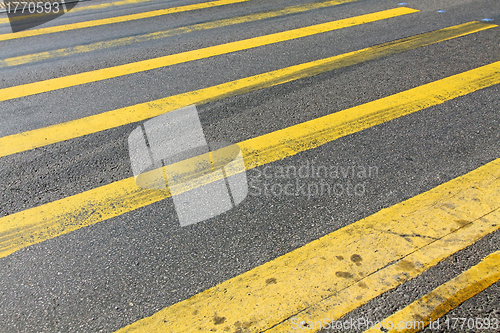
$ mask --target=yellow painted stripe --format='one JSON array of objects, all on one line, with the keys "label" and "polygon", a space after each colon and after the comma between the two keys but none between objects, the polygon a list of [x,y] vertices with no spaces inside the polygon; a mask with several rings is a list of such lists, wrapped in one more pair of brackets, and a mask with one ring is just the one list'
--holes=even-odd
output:
[{"label": "yellow painted stripe", "polygon": [[193,104],[200,104],[276,85],[328,71],[361,63],[367,61],[409,50],[494,27],[497,25],[478,22],[468,23],[414,36],[340,55],[245,78],[218,85],[157,100],[111,111],[63,123],[0,138],[0,157],[75,138],[131,123],[141,121],[175,109]]},{"label": "yellow painted stripe", "polygon": [[[433,321],[432,327],[437,330],[439,325],[442,330],[455,331],[470,329],[481,331],[479,323],[484,330],[486,325],[482,322],[476,322],[476,318],[472,318],[472,322],[467,322],[470,318],[466,318],[457,322],[450,320],[446,325],[446,321],[436,321],[441,317],[465,301],[476,295],[496,282],[500,280],[500,250],[487,256],[477,265],[462,273],[458,276],[442,285],[418,300],[387,318],[383,321],[386,328],[389,327],[394,327],[394,329],[389,329],[385,332],[393,332],[410,333],[419,331]],[[367,333],[379,333],[382,331],[374,327],[365,331]]]},{"label": "yellow painted stripe", "polygon": [[[500,83],[500,61],[492,64],[446,78],[374,101],[251,139],[239,143],[247,170],[268,163],[285,158],[345,136],[419,110],[443,103],[454,98]],[[168,191],[142,190],[136,186],[133,178],[128,178],[114,183],[7,216],[0,219],[0,257],[6,256],[22,248],[134,210],[171,196]]]},{"label": "yellow painted stripe", "polygon": [[288,7],[278,10],[252,14],[209,22],[192,25],[136,36],[121,38],[107,41],[103,41],[89,44],[26,55],[8,58],[0,61],[0,67],[14,66],[49,59],[94,51],[109,48],[137,43],[152,40],[164,38],[180,34],[223,27],[236,24],[255,21],[304,12],[310,10],[324,8],[355,1],[357,0],[333,0],[321,2],[297,5]]},{"label": "yellow painted stripe", "polygon": [[412,13],[417,12],[417,10],[403,7],[393,9],[354,17],[277,33],[204,48],[137,62],[77,74],[63,77],[6,88],[0,90],[0,101],[13,99],[65,88],[127,75],[173,65],[253,48],[294,39],[313,35],[343,28]]},{"label": "yellow painted stripe", "polygon": [[[299,323],[304,319],[301,313],[329,298],[338,299],[337,294],[355,285],[377,295],[389,289],[386,280],[400,284],[481,237],[500,228],[500,158],[482,167],[419,195],[338,230],[313,242],[187,299],[157,312],[152,316],[138,321],[117,332],[207,332],[211,331],[292,332],[300,328]],[[312,322],[306,331],[317,331],[322,327]],[[330,312],[336,312],[337,303],[332,303],[329,308]],[[356,298],[358,294],[349,294],[346,298]],[[315,318],[318,321],[330,317]]]},{"label": "yellow painted stripe", "polygon": [[[459,251],[472,244],[486,235],[499,229],[500,212],[497,210],[467,225],[464,221],[456,221],[463,223],[465,227],[457,230],[431,243],[385,268],[367,276],[304,310],[294,316],[294,322],[314,323],[325,318],[332,320],[341,320],[343,316],[380,295],[419,275],[454,253]],[[288,332],[292,322],[284,321],[265,332]],[[414,221],[417,225],[426,219],[419,220]],[[316,332],[313,325],[309,331]],[[381,230],[381,232],[390,232],[390,230]],[[407,239],[412,239],[409,234]]]},{"label": "yellow painted stripe", "polygon": [[[140,4],[154,0],[122,0],[124,1],[119,1],[104,3],[96,5],[89,5],[81,4],[71,10],[71,14],[72,13],[83,11],[87,11],[98,10],[125,5],[136,4]],[[8,18],[0,18],[0,24],[5,24],[10,22]],[[44,14],[36,14],[30,16],[34,18],[44,16]]]},{"label": "yellow painted stripe", "polygon": [[15,39],[47,34],[67,31],[116,23],[125,22],[142,19],[156,17],[169,14],[216,7],[219,6],[244,2],[250,0],[216,0],[197,4],[181,6],[158,10],[103,19],[102,19],[69,24],[31,30],[27,30],[19,32],[0,35],[0,41],[10,40]]}]

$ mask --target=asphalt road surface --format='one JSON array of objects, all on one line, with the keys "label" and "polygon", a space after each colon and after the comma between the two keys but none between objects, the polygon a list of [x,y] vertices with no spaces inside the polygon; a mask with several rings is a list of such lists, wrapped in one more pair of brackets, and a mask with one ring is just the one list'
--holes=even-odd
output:
[{"label": "asphalt road surface", "polygon": [[[500,332],[500,58],[500,2],[496,0],[426,0],[403,2],[383,0],[333,1],[314,2],[307,0],[127,1],[82,1],[65,14],[40,25],[14,33],[6,13],[0,15],[0,332],[209,332],[317,331],[328,332],[363,332],[371,327],[366,322],[404,323],[407,332]],[[176,194],[172,180],[168,189],[142,189],[132,177],[144,169],[134,166],[132,133],[137,127],[149,139],[140,155],[148,159],[157,143],[173,153],[189,148],[197,134],[207,142],[233,144],[241,150],[239,169],[233,175],[227,168],[219,181],[195,181],[194,189]],[[189,112],[175,110],[194,103],[197,109],[192,118],[175,123]],[[148,119],[160,121],[157,140],[148,130]],[[191,211],[192,221],[182,226],[182,209]],[[379,333],[397,329],[387,324],[372,328]],[[230,208],[214,210],[221,202]],[[426,328],[411,326],[422,321]],[[336,326],[337,322],[358,324]]]}]

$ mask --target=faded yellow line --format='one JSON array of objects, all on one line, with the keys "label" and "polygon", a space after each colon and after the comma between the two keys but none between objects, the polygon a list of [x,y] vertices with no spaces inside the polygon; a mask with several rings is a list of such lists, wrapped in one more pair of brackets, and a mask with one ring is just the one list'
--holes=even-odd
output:
[{"label": "faded yellow line", "polygon": [[[333,316],[308,318],[302,314],[312,307],[331,299],[338,300],[338,294],[355,285],[369,293],[378,295],[391,288],[391,283],[401,284],[478,239],[500,228],[500,158],[480,168],[419,195],[338,230],[313,242],[187,299],[164,309],[147,318],[138,321],[117,332],[206,332],[213,331],[226,332],[271,332],[316,331],[327,327],[322,325],[324,318],[336,318],[338,303],[329,302],[329,313]],[[358,298],[358,294],[344,294],[347,299]],[[307,328],[299,326],[302,321],[306,322]]]},{"label": "faded yellow line", "polygon": [[[322,321],[326,318],[331,322],[341,320],[343,316],[384,293],[419,275],[451,255],[473,244],[487,234],[497,231],[500,227],[500,213],[498,209],[471,223],[467,224],[465,220],[456,220],[459,224],[463,223],[463,227],[431,243],[385,268],[367,276],[304,310],[294,316],[292,321],[284,321],[265,332],[288,332],[292,324],[305,322],[311,329],[307,331],[315,332],[319,330],[314,328],[316,322]],[[375,230],[382,232],[381,236],[385,237],[385,232],[390,234],[391,230]],[[417,226],[426,219],[414,220]],[[420,234],[416,234],[405,237],[409,240]],[[446,202],[441,203],[446,206]]]},{"label": "faded yellow line", "polygon": [[383,57],[487,29],[497,26],[496,25],[478,22],[471,22],[390,42],[332,57],[285,68],[278,70],[241,79],[218,85],[149,102],[135,105],[47,127],[0,138],[0,157],[67,140],[131,123],[141,121],[175,109],[193,104],[200,104],[276,85],[328,71]]},{"label": "faded yellow line", "polygon": [[65,88],[127,75],[182,63],[253,48],[294,39],[313,35],[325,32],[376,21],[416,12],[418,10],[402,7],[393,9],[354,17],[282,32],[204,48],[137,62],[77,74],[63,77],[6,88],[0,90],[0,101],[3,101]]},{"label": "faded yellow line", "polygon": [[[83,11],[99,10],[104,9],[111,7],[115,7],[125,5],[135,4],[139,4],[147,2],[154,1],[155,0],[124,0],[122,1],[117,1],[99,4],[97,5],[85,5],[85,2],[81,2],[81,4],[71,10],[71,13]],[[5,24],[10,22],[8,18],[0,18],[0,24]],[[35,14],[30,16],[34,18],[45,16],[44,14]]]},{"label": "faded yellow line", "polygon": [[[311,149],[345,136],[382,123],[444,102],[496,84],[500,83],[500,61],[492,64],[436,81],[399,93],[329,115],[238,143],[242,152],[247,170],[262,165],[291,156],[303,151]],[[22,248],[137,209],[171,196],[168,191],[142,190],[135,185],[133,178],[128,178],[114,183],[7,216],[0,219],[0,257],[6,256]]]},{"label": "faded yellow line", "polygon": [[255,21],[313,10],[355,1],[357,0],[332,0],[322,2],[305,4],[288,7],[278,10],[252,14],[193,25],[136,36],[122,38],[83,45],[20,56],[8,58],[0,61],[0,67],[13,66],[54,58],[89,52],[97,50],[132,44],[152,40],[164,38],[180,34],[223,27],[236,24]]},{"label": "faded yellow line", "polygon": [[[493,329],[494,324],[498,330],[499,324],[489,323],[487,329],[484,322],[473,318],[472,326],[468,318],[463,318],[457,321],[449,319],[449,321],[439,321],[438,319],[465,301],[476,295],[496,282],[500,280],[500,251],[497,251],[484,258],[478,265],[474,266],[453,279],[440,286],[420,299],[385,319],[381,324],[386,328],[385,332],[397,332],[406,333],[417,332],[427,326],[434,330],[458,331],[472,328],[479,331]],[[381,333],[380,328],[373,327],[365,331],[367,333]]]},{"label": "faded yellow line", "polygon": [[183,12],[220,6],[248,1],[250,0],[216,0],[197,4],[181,6],[158,10],[103,19],[101,19],[69,24],[30,30],[26,30],[19,32],[0,35],[0,41],[10,40],[15,39],[47,34],[67,31],[116,23],[125,22],[142,19],[156,17],[169,14]]}]

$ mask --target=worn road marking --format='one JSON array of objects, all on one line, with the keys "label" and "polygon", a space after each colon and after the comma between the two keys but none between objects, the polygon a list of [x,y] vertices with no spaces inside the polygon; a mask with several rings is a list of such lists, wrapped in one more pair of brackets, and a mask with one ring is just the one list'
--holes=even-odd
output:
[{"label": "worn road marking", "polygon": [[[238,143],[243,155],[246,170],[279,160],[319,146],[345,136],[399,117],[433,106],[438,105],[454,98],[500,83],[500,61],[436,81],[399,93],[319,118]],[[135,185],[133,177],[117,182],[0,218],[0,257],[6,256],[22,248],[134,210],[169,197],[169,191],[144,190]]]},{"label": "worn road marking", "polygon": [[173,65],[249,49],[290,40],[357,25],[407,14],[413,13],[418,11],[409,8],[402,7],[398,8],[325,23],[291,30],[213,46],[136,62],[77,74],[1,89],[0,90],[0,101],[3,101],[84,84],[123,76]]},{"label": "worn road marking", "polygon": [[[487,234],[497,231],[500,226],[500,213],[498,209],[496,211],[459,229],[399,260],[384,269],[374,272],[360,281],[341,290],[295,315],[293,323],[305,322],[311,327],[310,331],[314,332],[315,323],[327,318],[331,321],[342,320],[341,317],[388,291],[419,275],[451,255],[473,244]],[[292,323],[291,321],[284,321],[265,332],[276,332],[289,331]],[[407,267],[414,267],[408,271]]]},{"label": "worn road marking", "polygon": [[316,3],[312,3],[293,6],[288,7],[278,10],[252,14],[209,22],[187,26],[156,32],[140,35],[99,42],[67,48],[65,48],[32,54],[8,58],[0,61],[0,67],[14,66],[54,58],[89,52],[102,49],[115,47],[168,37],[180,34],[217,28],[231,25],[255,21],[298,13],[356,1],[357,0],[333,0]]},{"label": "worn road marking", "polygon": [[[379,295],[393,287],[387,285],[401,284],[478,239],[500,228],[500,158],[467,174],[347,226],[284,255],[185,300],[161,310],[150,317],[138,321],[118,331],[122,333],[127,332],[206,332],[210,331],[289,332],[300,328],[300,322],[306,321],[308,331],[318,331],[321,327],[315,326],[315,321],[336,317],[338,295],[355,285],[360,294],[349,293],[349,298],[363,297],[363,293]],[[328,316],[309,318],[304,313],[316,306],[325,310],[324,303],[329,303]]]},{"label": "worn road marking", "polygon": [[[494,27],[497,25],[478,22],[468,23],[410,37],[328,58],[310,62],[237,80],[214,86],[176,95],[153,101],[122,108],[91,116],[71,121],[0,138],[0,157],[71,139],[143,120],[192,104],[201,104],[280,84],[332,70],[387,56]],[[491,84],[495,84],[498,75],[495,71],[499,64],[493,64],[488,67],[475,70],[470,73],[480,73],[492,79]],[[464,86],[464,93],[473,91]]]},{"label": "worn road marking", "polygon": [[[500,280],[500,250],[487,256],[477,265],[472,267],[455,278],[445,283],[415,302],[385,319],[385,323],[392,323],[384,325],[386,329],[391,326],[395,329],[389,329],[384,332],[397,332],[406,333],[417,332],[429,325],[431,321],[445,330],[480,329],[475,318],[472,318],[473,324],[467,321],[471,318],[466,318],[462,321],[456,322],[450,320],[447,324],[443,321],[436,321],[441,317],[465,301],[476,295],[490,286],[494,283]],[[365,333],[381,333],[380,329],[372,328],[365,331]],[[485,324],[480,322],[484,330]]]},{"label": "worn road marking", "polygon": [[202,3],[169,8],[158,10],[103,19],[101,19],[81,22],[30,30],[26,30],[14,33],[2,34],[0,36],[0,41],[29,37],[67,31],[116,23],[125,22],[142,19],[156,17],[169,14],[183,12],[220,6],[248,1],[250,0],[216,0]]}]

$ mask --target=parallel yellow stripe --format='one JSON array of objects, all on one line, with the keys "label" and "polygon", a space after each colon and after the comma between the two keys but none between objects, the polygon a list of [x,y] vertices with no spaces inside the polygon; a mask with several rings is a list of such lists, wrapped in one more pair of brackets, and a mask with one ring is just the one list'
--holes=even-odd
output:
[{"label": "parallel yellow stripe", "polygon": [[[83,11],[99,10],[104,9],[111,7],[115,7],[119,6],[126,5],[141,3],[141,4],[147,2],[152,1],[154,0],[122,0],[124,1],[119,1],[104,3],[96,5],[80,5],[76,7],[71,10],[71,13]],[[0,24],[3,24],[8,23],[11,21],[7,18],[1,18],[0,20]],[[44,16],[44,14],[36,14],[30,16],[34,18]]]},{"label": "parallel yellow stripe", "polygon": [[214,86],[153,101],[119,109],[88,117],[0,138],[0,157],[36,148],[90,134],[127,124],[144,120],[178,108],[193,104],[200,104],[280,84],[301,78],[312,76],[320,73],[356,64],[409,50],[483,30],[496,27],[496,25],[478,22],[472,22],[414,36],[340,55],[245,78]]},{"label": "parallel yellow stripe", "polygon": [[[393,333],[398,332],[405,333],[418,332],[433,321],[436,330],[439,328],[449,331],[454,330],[458,331],[472,328],[476,330],[481,331],[479,323],[483,329],[487,330],[484,322],[477,322],[476,318],[472,318],[473,324],[467,321],[471,318],[466,318],[457,322],[451,320],[448,322],[436,320],[455,308],[463,302],[476,295],[496,282],[500,280],[500,250],[487,256],[477,265],[462,273],[458,276],[442,285],[418,300],[387,318],[383,321],[386,328],[389,327],[395,327],[385,332]],[[381,333],[380,329],[372,328],[365,331],[365,333]]]},{"label": "parallel yellow stripe", "polygon": [[[492,64],[446,78],[368,103],[251,139],[239,143],[247,169],[275,161],[321,145],[339,138],[428,107],[440,104],[457,97],[500,83],[500,61]],[[136,186],[132,177],[69,197],[0,218],[0,257],[6,256],[22,248],[125,213],[148,205],[170,196],[169,191],[143,190]]]},{"label": "parallel yellow stripe", "polygon": [[13,66],[39,61],[52,58],[61,57],[88,52],[152,40],[164,38],[175,35],[197,31],[212,29],[237,24],[293,14],[326,7],[352,2],[357,0],[332,0],[322,2],[297,5],[284,8],[279,10],[257,13],[209,22],[192,25],[136,36],[122,38],[66,48],[9,58],[0,61],[0,67]]},{"label": "parallel yellow stripe", "polygon": [[247,140],[239,144],[243,152],[247,168],[262,165],[291,156],[303,151],[314,148],[336,139],[388,121],[444,102],[493,85],[500,84],[500,61],[427,84],[380,99],[322,117],[280,130],[255,138]]},{"label": "parallel yellow stripe", "polygon": [[[206,332],[210,331],[293,332],[300,329],[310,332],[316,332],[325,327],[315,322],[322,322],[326,318],[336,320],[349,309],[344,303],[355,303],[357,298],[367,300],[366,293],[372,298],[420,274],[440,261],[488,234],[500,228],[500,158],[467,174],[331,233],[300,248],[185,300],[161,310],[150,317],[138,321],[117,332]],[[311,317],[306,313],[314,307],[323,309],[323,317],[315,316]],[[305,327],[299,326],[302,321],[309,325]],[[353,287],[359,293],[349,293]]]},{"label": "parallel yellow stripe", "polygon": [[[331,321],[336,321],[355,309],[388,291],[419,275],[451,255],[471,245],[486,235],[500,229],[500,213],[498,209],[467,225],[465,221],[455,220],[465,226],[425,246],[388,266],[369,275],[356,283],[352,284],[319,302],[314,304],[303,311],[294,316],[293,323],[298,322],[312,323],[310,331],[314,332],[314,322],[323,321],[326,317]],[[265,332],[289,332],[292,322],[284,321]],[[415,226],[419,226],[427,218],[414,219]],[[381,238],[392,230],[379,230]],[[411,238],[422,234],[406,235],[406,240],[410,240]],[[444,202],[440,204],[446,205],[448,203]]]},{"label": "parallel yellow stripe", "polygon": [[182,12],[214,7],[243,2],[250,0],[217,0],[198,4],[188,5],[152,11],[115,17],[103,19],[82,22],[44,28],[31,30],[27,30],[19,32],[0,35],[0,41],[29,37],[40,35],[86,28],[136,20],[155,17],[169,14]]},{"label": "parallel yellow stripe", "polygon": [[312,35],[343,28],[398,16],[416,12],[414,9],[401,7],[393,9],[354,17],[282,32],[214,46],[132,63],[118,66],[91,71],[63,77],[6,88],[0,90],[0,101],[3,101],[12,99],[89,83],[127,75],[182,63],[253,48]]}]

